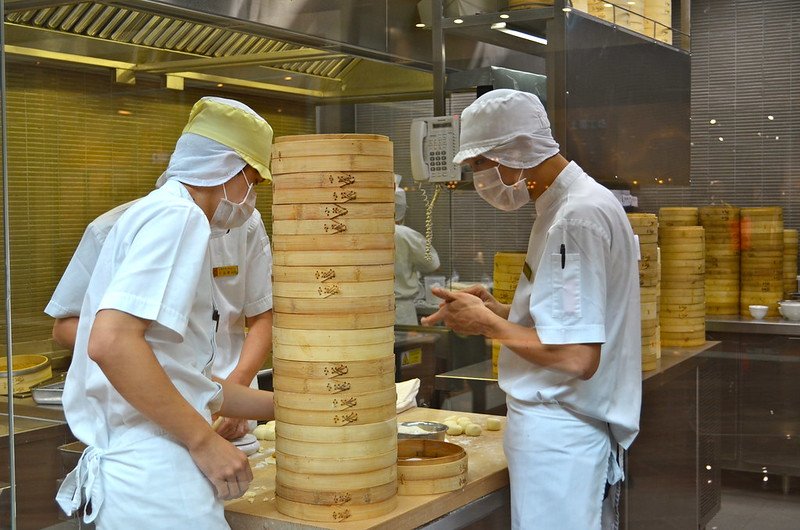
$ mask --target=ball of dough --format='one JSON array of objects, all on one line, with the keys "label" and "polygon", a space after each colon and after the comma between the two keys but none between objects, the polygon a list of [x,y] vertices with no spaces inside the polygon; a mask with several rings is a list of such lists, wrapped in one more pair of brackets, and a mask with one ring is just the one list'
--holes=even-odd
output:
[{"label": "ball of dough", "polygon": [[457,423],[463,427],[471,423],[473,423],[470,418],[465,416],[462,416],[457,418]]},{"label": "ball of dough", "polygon": [[476,424],[472,423],[470,424],[469,424],[465,427],[464,432],[467,436],[480,436],[480,435],[482,431],[480,426]]},{"label": "ball of dough", "polygon": [[456,421],[452,420],[448,420],[444,421],[444,425],[445,425],[449,428],[455,426],[459,426],[459,425]]},{"label": "ball of dough", "polygon": [[253,432],[257,439],[262,440],[275,441],[275,422],[274,420],[264,424],[258,425]]},{"label": "ball of dough", "polygon": [[448,424],[447,434],[452,436],[456,436],[460,435],[464,432],[463,427],[457,424],[453,423],[452,422],[449,426]]},{"label": "ball of dough", "polygon": [[442,421],[445,423],[445,424],[450,421],[455,422],[457,421],[458,417],[457,415],[451,415],[453,416],[449,416]]},{"label": "ball of dough", "polygon": [[487,418],[486,423],[486,430],[491,431],[498,431],[501,429],[502,423],[499,418]]}]

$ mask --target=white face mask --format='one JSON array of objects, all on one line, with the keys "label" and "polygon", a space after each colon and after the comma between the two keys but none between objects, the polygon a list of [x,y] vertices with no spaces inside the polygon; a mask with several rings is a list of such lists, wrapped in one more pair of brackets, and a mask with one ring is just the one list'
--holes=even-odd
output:
[{"label": "white face mask", "polygon": [[482,198],[491,205],[500,210],[505,211],[511,211],[519,209],[530,201],[530,196],[527,187],[525,179],[521,179],[514,184],[509,186],[503,182],[497,165],[485,170],[478,171],[473,173],[473,178],[475,189]]},{"label": "white face mask", "polygon": [[[234,203],[228,200],[224,183],[223,186],[224,198],[220,200],[210,223],[212,230],[216,229],[227,230],[242,226],[249,218],[252,214],[255,208],[256,194],[253,190],[253,184],[248,182],[248,189],[246,194],[240,203]],[[242,174],[247,182],[246,174],[242,170]]]}]

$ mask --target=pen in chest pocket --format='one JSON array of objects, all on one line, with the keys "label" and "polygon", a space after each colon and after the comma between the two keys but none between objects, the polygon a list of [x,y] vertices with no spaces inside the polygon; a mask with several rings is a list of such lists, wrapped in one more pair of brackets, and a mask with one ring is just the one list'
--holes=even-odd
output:
[{"label": "pen in chest pocket", "polygon": [[565,244],[562,243],[560,247],[561,261],[561,265],[562,271],[565,267],[565,263],[566,255]]}]

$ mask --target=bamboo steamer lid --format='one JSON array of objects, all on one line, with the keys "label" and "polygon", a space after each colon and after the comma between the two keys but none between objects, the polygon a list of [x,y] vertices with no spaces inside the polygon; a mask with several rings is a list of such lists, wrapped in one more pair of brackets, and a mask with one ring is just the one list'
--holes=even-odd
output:
[{"label": "bamboo steamer lid", "polygon": [[273,175],[272,188],[274,193],[286,190],[303,189],[318,189],[323,188],[344,189],[348,187],[363,188],[395,188],[394,175],[392,171],[367,172],[347,171],[326,171],[322,172],[299,173],[280,175]]},{"label": "bamboo steamer lid", "polygon": [[276,425],[276,443],[278,438],[318,444],[334,445],[344,443],[355,443],[397,436],[397,426],[396,417],[370,424],[327,427],[321,426],[311,426],[282,423]]},{"label": "bamboo steamer lid", "polygon": [[394,234],[359,234],[353,235],[341,233],[339,234],[317,235],[273,235],[272,242],[272,248],[276,251],[311,251],[319,249],[324,249],[330,251],[337,251],[352,252],[352,249],[372,250],[387,249],[394,250]]},{"label": "bamboo steamer lid", "polygon": [[276,252],[273,256],[273,264],[280,266],[295,266],[308,267],[317,266],[322,267],[345,266],[385,265],[394,263],[394,248],[390,247],[385,249],[363,250],[339,250],[335,251],[327,250],[305,250],[286,252]]},{"label": "bamboo steamer lid", "polygon": [[331,133],[329,134],[314,134],[292,135],[286,135],[275,138],[274,143],[275,145],[293,142],[316,141],[339,140],[369,140],[379,142],[390,142],[389,137],[384,135],[370,134],[340,133]]},{"label": "bamboo steamer lid", "polygon": [[311,321],[315,327],[320,330],[329,329],[341,330],[358,329],[367,329],[394,325],[395,317],[394,309],[372,313],[328,314],[317,313],[313,314],[305,314],[273,313],[273,326],[292,329],[306,329]]},{"label": "bamboo steamer lid", "polygon": [[357,138],[353,136],[343,137],[331,137],[327,135],[305,135],[304,139],[295,138],[294,140],[288,139],[274,144],[272,154],[272,161],[288,158],[306,158],[310,156],[358,155],[393,157],[393,145],[388,137],[375,135],[371,138]]},{"label": "bamboo steamer lid", "polygon": [[344,154],[337,155],[313,156],[284,158],[280,159],[273,157],[271,164],[271,173],[279,175],[290,173],[299,173],[333,171],[360,171],[377,172],[393,170],[393,156],[387,156]]},{"label": "bamboo steamer lid", "polygon": [[302,267],[272,266],[273,282],[326,282],[330,281],[343,282],[363,282],[385,280],[394,280],[394,264],[385,264],[383,265],[348,266],[324,267]]},{"label": "bamboo steamer lid", "polygon": [[345,506],[335,505],[331,506],[307,504],[293,501],[276,496],[276,507],[279,512],[290,517],[306,520],[333,523],[338,523],[352,521],[357,521],[374,518],[390,513],[397,507],[398,501],[396,496],[381,502],[363,505]]},{"label": "bamboo steamer lid", "polygon": [[361,313],[372,314],[383,311],[390,311],[394,309],[394,294],[386,296],[353,297],[351,298],[337,297],[316,300],[312,299],[305,299],[289,298],[273,296],[273,308],[276,313],[309,314],[329,314],[349,318],[349,314],[341,315],[341,313]]},{"label": "bamboo steamer lid", "polygon": [[277,496],[291,501],[323,506],[340,505],[355,506],[368,505],[385,501],[397,494],[397,482],[393,481],[382,486],[354,489],[344,489],[333,491],[307,490],[292,488],[276,482],[275,492]]},{"label": "bamboo steamer lid", "polygon": [[698,209],[693,207],[664,207],[659,209],[658,217],[660,226],[694,226],[698,224]]},{"label": "bamboo steamer lid", "polygon": [[315,220],[326,220],[337,219],[341,221],[355,219],[363,219],[394,218],[394,203],[363,203],[353,202],[344,204],[274,204],[272,208],[273,220],[292,220],[296,221]]},{"label": "bamboo steamer lid", "polygon": [[284,470],[276,477],[276,481],[286,486],[299,489],[316,489],[324,491],[337,491],[341,489],[356,489],[380,486],[397,479],[397,466],[393,465],[389,467],[373,471],[347,475],[302,474]]},{"label": "bamboo steamer lid", "polygon": [[353,298],[359,298],[375,296],[388,296],[394,294],[394,280],[381,280],[377,281],[322,283],[318,282],[314,283],[308,282],[300,283],[273,281],[273,296],[290,297],[302,299]]},{"label": "bamboo steamer lid", "polygon": [[386,188],[357,188],[349,187],[342,189],[301,189],[277,191],[273,193],[273,204],[277,205],[306,204],[340,204],[363,203],[394,203],[394,189]]},{"label": "bamboo steamer lid", "polygon": [[698,208],[699,220],[704,226],[707,224],[724,224],[726,225],[732,222],[737,222],[740,216],[740,210],[738,207],[727,205],[720,206],[705,206]]},{"label": "bamboo steamer lid", "polygon": [[275,390],[274,395],[275,405],[283,408],[314,411],[344,411],[370,409],[396,403],[397,396],[394,386],[386,389],[362,394],[356,394],[348,392],[334,395],[319,395],[307,393],[298,393]]},{"label": "bamboo steamer lid", "polygon": [[339,219],[329,220],[307,220],[299,221],[289,220],[273,221],[272,229],[274,235],[311,235],[320,236],[336,234],[394,234],[395,224],[393,219],[388,218],[360,219],[348,219],[344,217]]},{"label": "bamboo steamer lid", "polygon": [[394,340],[383,343],[376,344],[341,346],[309,346],[278,344],[273,344],[273,357],[290,361],[356,361],[382,358],[393,354]]},{"label": "bamboo steamer lid", "polygon": [[[277,452],[287,455],[325,460],[338,460],[358,458],[363,458],[369,455],[382,455],[393,451],[396,460],[397,446],[397,431],[396,426],[393,432],[385,437],[349,442],[325,443],[294,440],[276,435],[275,447]],[[387,465],[379,468],[370,468],[370,464],[364,463],[365,467],[357,472],[386,468],[395,464],[395,460],[391,460]]]},{"label": "bamboo steamer lid", "polygon": [[369,454],[365,456],[363,449],[358,453],[362,456],[349,458],[338,456],[327,458],[314,458],[303,455],[291,455],[276,451],[275,455],[277,467],[301,474],[330,474],[334,475],[365,472],[372,471],[391,466],[397,459],[396,443],[392,450],[378,455]]},{"label": "bamboo steamer lid", "polygon": [[347,392],[358,393],[366,393],[395,387],[395,373],[386,373],[381,375],[353,378],[330,379],[312,378],[300,378],[275,375],[273,379],[273,386],[276,391],[299,392],[306,392],[314,394],[326,394],[333,395]]},{"label": "bamboo steamer lid", "polygon": [[396,417],[396,404],[392,404],[373,408],[338,412],[304,410],[281,407],[276,405],[275,410],[275,417],[278,422],[292,423],[310,426],[326,426],[331,427],[351,425],[361,425],[380,422]]},{"label": "bamboo steamer lid", "polygon": [[384,343],[394,341],[394,328],[389,326],[364,330],[328,330],[273,328],[273,342],[280,344],[316,346],[326,346],[334,344],[340,346],[347,346]]}]

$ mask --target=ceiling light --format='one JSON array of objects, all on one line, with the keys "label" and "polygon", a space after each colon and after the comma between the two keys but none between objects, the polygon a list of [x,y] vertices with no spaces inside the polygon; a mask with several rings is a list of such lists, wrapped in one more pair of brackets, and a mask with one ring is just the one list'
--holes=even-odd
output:
[{"label": "ceiling light", "polygon": [[505,14],[501,14],[500,17],[502,19],[508,19],[509,17],[509,15],[504,13]]},{"label": "ceiling light", "polygon": [[499,22],[491,25],[490,28],[515,37],[527,40],[538,43],[538,44],[547,45],[547,39],[534,35],[513,29],[507,27],[507,24],[504,22]]},{"label": "ceiling light", "polygon": [[708,122],[713,125],[716,124],[716,120],[714,119],[712,119]]},{"label": "ceiling light", "polygon": [[769,115],[768,114],[767,119],[771,121],[774,120],[774,116],[773,115]]},{"label": "ceiling light", "polygon": [[455,24],[461,24],[463,23],[463,19],[457,18],[453,20],[454,25]]},{"label": "ceiling light", "polygon": [[292,80],[292,76],[288,76],[288,75],[284,77],[285,78],[283,79],[287,81]]},{"label": "ceiling light", "polygon": [[219,88],[223,87],[225,85],[222,83],[218,83],[216,86]]},{"label": "ceiling light", "polygon": [[118,115],[127,116],[132,115],[132,112],[128,110],[122,109],[120,109],[116,111]]},{"label": "ceiling light", "polygon": [[562,7],[562,11],[567,13],[572,11],[572,8],[568,6],[567,6],[563,8]]},{"label": "ceiling light", "polygon": [[418,28],[424,28],[427,26],[423,23],[418,23],[414,25]]}]

